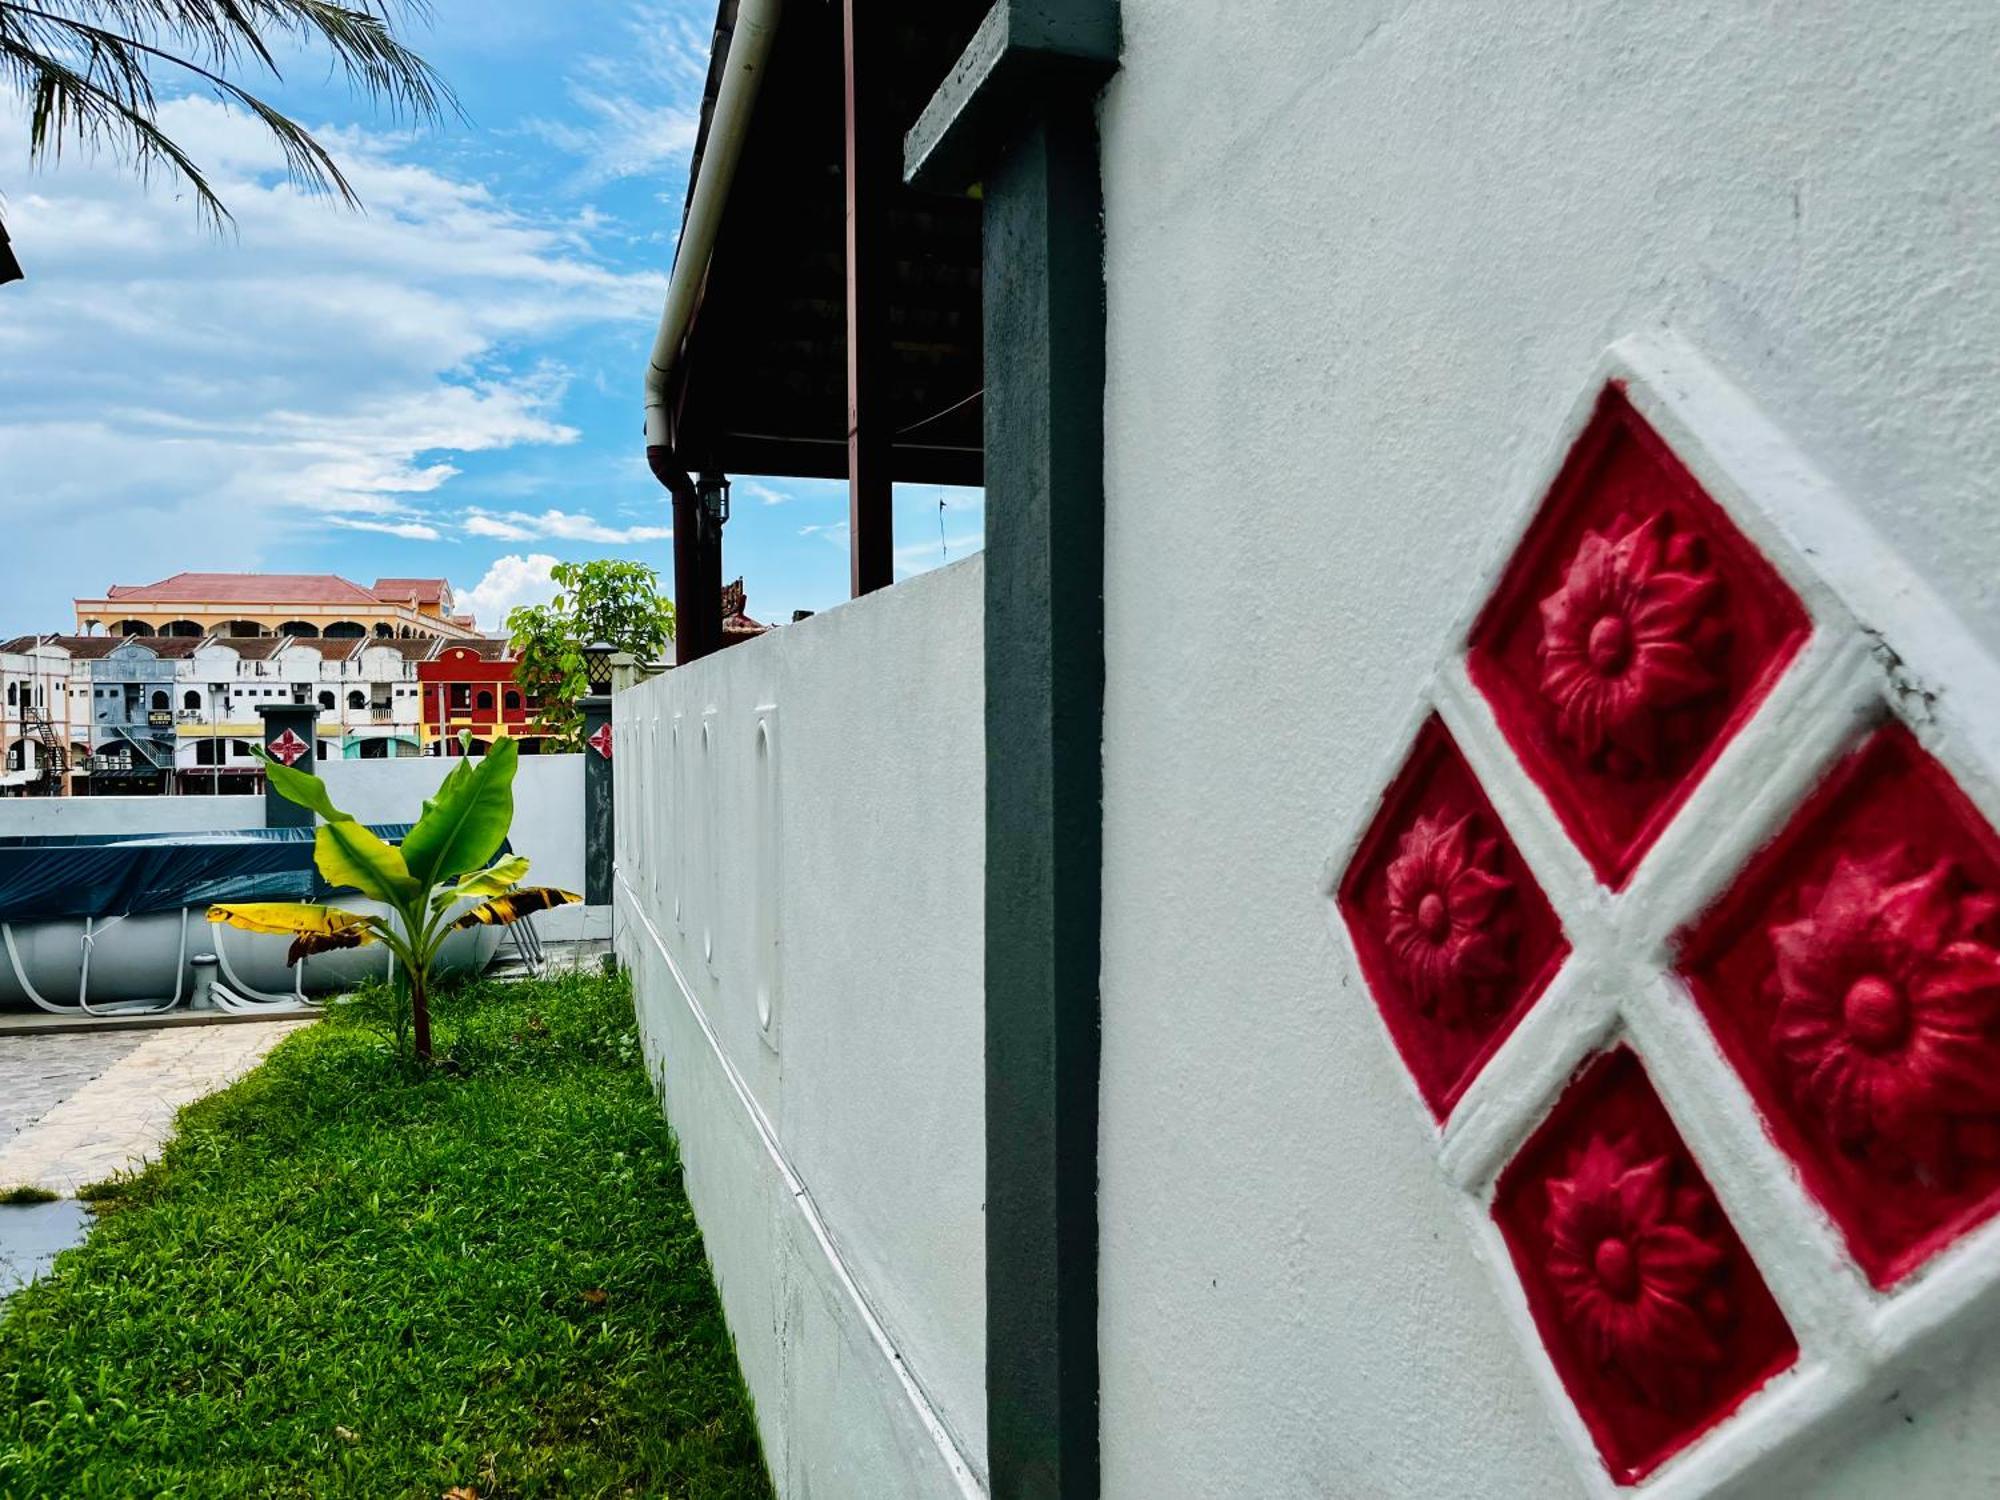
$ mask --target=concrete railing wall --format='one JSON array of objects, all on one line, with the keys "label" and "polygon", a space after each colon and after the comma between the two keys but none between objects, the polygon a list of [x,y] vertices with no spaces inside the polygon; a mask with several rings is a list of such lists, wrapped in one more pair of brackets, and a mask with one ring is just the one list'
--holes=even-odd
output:
[{"label": "concrete railing wall", "polygon": [[[0,798],[0,836],[131,834],[200,832],[264,826],[263,796],[182,797]],[[510,837],[513,848],[532,859],[532,880],[582,892],[584,884],[583,754],[522,757],[515,785],[516,814]],[[324,761],[318,766],[335,804],[368,823],[411,822],[456,761],[424,757],[374,761]],[[536,918],[541,934],[550,941],[605,934],[609,913],[568,907]]]},{"label": "concrete railing wall", "polygon": [[780,1493],[790,1496],[932,1497],[979,1493],[984,1464],[982,559],[976,558],[797,624],[617,695],[614,710],[618,829],[617,946],[635,976],[641,1019]]}]

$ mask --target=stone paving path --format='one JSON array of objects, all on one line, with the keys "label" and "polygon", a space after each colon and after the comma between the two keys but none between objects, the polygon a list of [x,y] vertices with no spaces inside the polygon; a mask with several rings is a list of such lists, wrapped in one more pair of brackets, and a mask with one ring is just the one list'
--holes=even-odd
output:
[{"label": "stone paving path", "polygon": [[53,1035],[0,1041],[0,1150],[19,1134],[146,1041],[148,1034],[141,1031],[121,1031],[96,1034]]},{"label": "stone paving path", "polygon": [[16,1035],[0,1039],[0,1188],[34,1184],[70,1196],[78,1187],[138,1166],[158,1152],[180,1107],[229,1083],[257,1064],[281,1039],[312,1019],[182,1028],[139,1033]]}]

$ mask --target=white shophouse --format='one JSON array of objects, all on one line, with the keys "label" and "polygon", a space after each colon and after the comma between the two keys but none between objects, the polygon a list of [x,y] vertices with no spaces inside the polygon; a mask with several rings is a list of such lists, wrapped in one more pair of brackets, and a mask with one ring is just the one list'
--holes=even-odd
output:
[{"label": "white shophouse", "polygon": [[71,735],[70,656],[53,638],[27,636],[0,645],[0,795],[61,795],[68,789],[75,750]]}]

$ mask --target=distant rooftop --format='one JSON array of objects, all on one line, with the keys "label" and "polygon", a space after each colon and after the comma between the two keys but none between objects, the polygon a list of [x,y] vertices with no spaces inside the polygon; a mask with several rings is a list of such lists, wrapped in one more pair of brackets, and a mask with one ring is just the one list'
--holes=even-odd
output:
[{"label": "distant rooftop", "polygon": [[451,602],[451,592],[447,581],[441,578],[382,578],[375,581],[372,591],[375,596],[386,601],[399,602],[413,602],[420,605],[448,606]]},{"label": "distant rooftop", "polygon": [[385,602],[400,602],[409,596],[389,600],[334,574],[205,573],[182,572],[161,581],[142,585],[112,585],[105,598],[126,603],[198,603],[378,606]]}]

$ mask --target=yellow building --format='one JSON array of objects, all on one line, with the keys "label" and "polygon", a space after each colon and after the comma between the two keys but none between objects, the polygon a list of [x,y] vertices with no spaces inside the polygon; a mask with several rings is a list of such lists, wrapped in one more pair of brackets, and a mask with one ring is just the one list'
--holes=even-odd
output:
[{"label": "yellow building", "polygon": [[84,635],[188,636],[332,638],[413,638],[474,639],[479,635],[470,616],[456,614],[449,584],[443,579],[389,578],[366,588],[332,574],[182,573],[149,585],[113,585],[104,597],[75,599],[77,631]]}]

